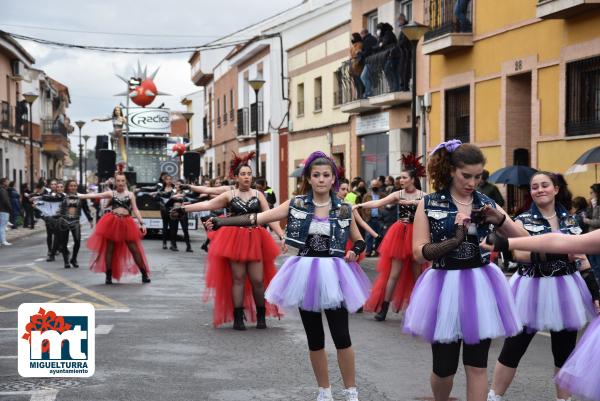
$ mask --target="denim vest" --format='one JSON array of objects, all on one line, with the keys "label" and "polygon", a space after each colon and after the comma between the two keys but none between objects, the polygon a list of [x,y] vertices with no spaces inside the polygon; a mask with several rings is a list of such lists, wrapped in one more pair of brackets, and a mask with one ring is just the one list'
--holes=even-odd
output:
[{"label": "denim vest", "polygon": [[[287,244],[296,248],[304,248],[308,236],[309,228],[314,215],[315,208],[311,191],[308,195],[300,195],[293,198],[290,202],[288,214],[288,221],[285,239]],[[329,254],[334,257],[344,257],[345,253],[345,246],[349,236],[352,217],[352,208],[350,204],[344,203],[333,194],[331,195],[331,208],[329,213],[330,233],[330,247]]]},{"label": "denim vest", "polygon": [[[424,210],[427,216],[429,222],[431,241],[437,243],[453,237],[455,233],[455,220],[458,210],[448,190],[444,190],[433,193],[424,196]],[[489,224],[475,226],[477,238],[474,238],[475,234],[470,228],[469,232],[473,242],[465,241],[456,249],[446,256],[451,258],[462,259],[469,257],[480,257],[478,265],[483,266],[490,262],[490,252],[484,249],[480,248],[478,244],[491,232],[493,226]],[[491,198],[477,191],[473,192],[473,200],[472,209],[479,209],[486,205],[489,205],[495,208],[496,204]],[[445,257],[432,262],[432,268],[445,269]]]},{"label": "denim vest", "polygon": [[[541,263],[520,263],[518,266],[518,274],[531,277],[552,277],[571,274],[577,271],[576,262],[558,260]],[[531,236],[544,234],[552,232],[551,225],[543,216],[534,202],[528,211],[519,215],[514,219],[521,221],[525,229]],[[566,209],[561,204],[555,203],[555,209],[559,222],[559,230],[562,234],[573,235],[578,235],[583,232],[574,216],[570,215]]]}]

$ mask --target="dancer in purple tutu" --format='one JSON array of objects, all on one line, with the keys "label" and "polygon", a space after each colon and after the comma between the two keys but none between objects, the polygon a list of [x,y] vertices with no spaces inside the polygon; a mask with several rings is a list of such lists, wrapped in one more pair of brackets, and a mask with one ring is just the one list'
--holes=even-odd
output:
[{"label": "dancer in purple tutu", "polygon": [[[555,377],[555,382],[559,387],[584,400],[591,401],[600,401],[600,317],[596,317],[594,321],[590,324],[574,350]],[[600,229],[589,233],[575,236],[567,235],[560,233],[551,233],[525,238],[506,238],[495,233],[489,235],[481,245],[486,249],[507,252],[511,250],[518,250],[532,252],[543,252],[547,255],[551,252],[555,254],[596,254],[600,252]],[[584,276],[585,282],[593,296],[597,311],[599,306],[600,291],[592,273]]]},{"label": "dancer in purple tutu", "polygon": [[467,377],[467,401],[485,401],[487,392],[487,365],[488,353],[492,338],[517,335],[522,328],[508,284],[501,270],[490,261],[490,252],[481,250],[478,243],[495,228],[507,236],[528,235],[524,229],[512,221],[494,201],[476,190],[483,173],[485,158],[478,147],[452,140],[436,146],[430,157],[428,164],[429,177],[436,192],[427,195],[420,201],[414,218],[413,253],[417,262],[431,261],[433,266],[422,274],[415,285],[405,317],[404,331],[421,337],[431,343],[433,355],[433,372],[431,376],[431,386],[436,401],[447,401],[452,389],[454,376],[458,368],[460,349],[463,342],[463,361]]},{"label": "dancer in purple tutu", "polygon": [[[577,333],[596,313],[592,299],[598,299],[597,287],[588,289],[585,282],[591,280],[595,285],[595,279],[587,258],[584,254],[578,255],[535,253],[515,251],[512,258],[519,263],[517,273],[512,276],[510,283],[519,315],[524,326],[524,331],[516,336],[506,339],[495,367],[491,389],[488,395],[488,401],[501,401],[506,391],[514,378],[519,362],[537,331],[541,330],[550,331],[555,370],[558,372],[576,346]],[[532,236],[552,232],[559,232],[566,235],[579,235],[582,231],[576,220],[558,200],[563,198],[562,194],[567,193],[566,187],[561,187],[555,175],[547,172],[538,172],[530,180],[530,192],[534,203],[528,211],[516,217],[517,223],[522,225]],[[569,391],[556,386],[557,401],[569,400],[570,395]]]},{"label": "dancer in purple tutu", "polygon": [[[306,161],[303,173],[302,194],[269,211],[226,218],[214,218],[210,220],[215,227],[228,225],[245,226],[254,226],[282,220],[287,217],[286,244],[300,249],[298,255],[288,258],[272,280],[264,296],[270,302],[285,309],[299,309],[308,341],[310,359],[319,388],[318,401],[332,401],[326,354],[324,348],[324,332],[321,313],[325,314],[336,349],[341,373],[345,388],[343,392],[346,401],[358,401],[355,379],[355,359],[349,332],[348,313],[356,312],[364,303],[369,294],[370,282],[355,260],[366,247],[352,216],[352,207],[338,199],[335,192],[338,186],[337,168],[332,160],[322,152],[318,151],[311,154]],[[344,248],[349,237],[355,242],[351,250],[345,252]]]}]

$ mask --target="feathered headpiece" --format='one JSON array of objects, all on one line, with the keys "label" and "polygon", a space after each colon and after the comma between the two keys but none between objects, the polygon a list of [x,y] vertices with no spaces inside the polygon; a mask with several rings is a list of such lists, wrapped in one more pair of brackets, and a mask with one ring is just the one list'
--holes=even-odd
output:
[{"label": "feathered headpiece", "polygon": [[420,178],[426,176],[426,170],[424,165],[420,162],[421,156],[417,157],[413,152],[408,154],[403,154],[400,160],[402,160],[402,164],[406,170],[414,170],[416,177]]},{"label": "feathered headpiece", "polygon": [[117,162],[115,175],[119,174],[120,175],[124,174],[126,166],[126,163],[122,161],[118,163]]},{"label": "feathered headpiece", "polygon": [[249,161],[253,159],[256,153],[252,151],[241,157],[234,152],[232,152],[234,156],[230,163],[229,176],[230,178],[234,178],[235,174],[235,172],[238,168],[239,166],[243,165],[248,164]]}]

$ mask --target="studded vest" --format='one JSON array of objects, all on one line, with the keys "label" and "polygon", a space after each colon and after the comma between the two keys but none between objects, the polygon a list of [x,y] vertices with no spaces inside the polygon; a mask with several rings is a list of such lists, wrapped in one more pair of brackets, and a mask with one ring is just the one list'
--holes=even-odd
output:
[{"label": "studded vest", "polygon": [[[556,260],[542,263],[519,263],[517,273],[522,276],[535,277],[554,277],[576,273],[577,269],[576,261],[568,261]],[[515,220],[522,222],[523,226],[531,236],[544,234],[552,232],[551,225],[543,216],[534,202],[528,211],[517,216]],[[569,235],[578,235],[583,232],[574,216],[570,215],[566,209],[557,202],[555,208],[559,223],[559,231],[564,234]]]},{"label": "studded vest", "polygon": [[[467,238],[459,247],[440,259],[433,261],[432,268],[449,270],[482,267],[490,262],[490,252],[480,248],[479,244],[492,230],[493,225],[487,224],[476,225],[472,223],[469,228]],[[429,224],[431,241],[436,244],[455,236],[455,220],[458,210],[448,190],[444,190],[433,193],[424,196],[424,210],[427,216]],[[472,209],[479,209],[486,205],[496,207],[495,201],[480,192],[474,191]]]},{"label": "studded vest", "polygon": [[[314,215],[315,207],[311,193],[307,195],[300,195],[293,198],[290,202],[288,214],[288,221],[285,238],[286,244],[301,249],[306,248],[309,237],[309,232]],[[350,204],[344,203],[333,194],[331,197],[331,208],[329,214],[329,255],[333,257],[344,257],[346,243],[349,237],[350,227],[352,219],[352,208]]]}]

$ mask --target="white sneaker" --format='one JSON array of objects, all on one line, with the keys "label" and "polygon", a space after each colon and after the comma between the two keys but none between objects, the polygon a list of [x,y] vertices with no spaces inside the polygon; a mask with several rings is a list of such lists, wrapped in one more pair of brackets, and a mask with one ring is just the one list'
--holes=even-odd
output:
[{"label": "white sneaker", "polygon": [[343,393],[345,401],[359,401],[358,397],[358,393],[356,387],[352,387],[343,390]]},{"label": "white sneaker", "polygon": [[319,394],[317,398],[317,401],[334,401],[333,397],[332,396],[331,387],[325,388],[319,387]]},{"label": "white sneaker", "polygon": [[12,244],[6,241],[2,242],[3,247],[4,246],[8,246],[12,245]]},{"label": "white sneaker", "polygon": [[502,401],[502,398],[504,398],[500,395],[496,395],[494,391],[495,390],[490,390],[487,397],[487,401]]}]

